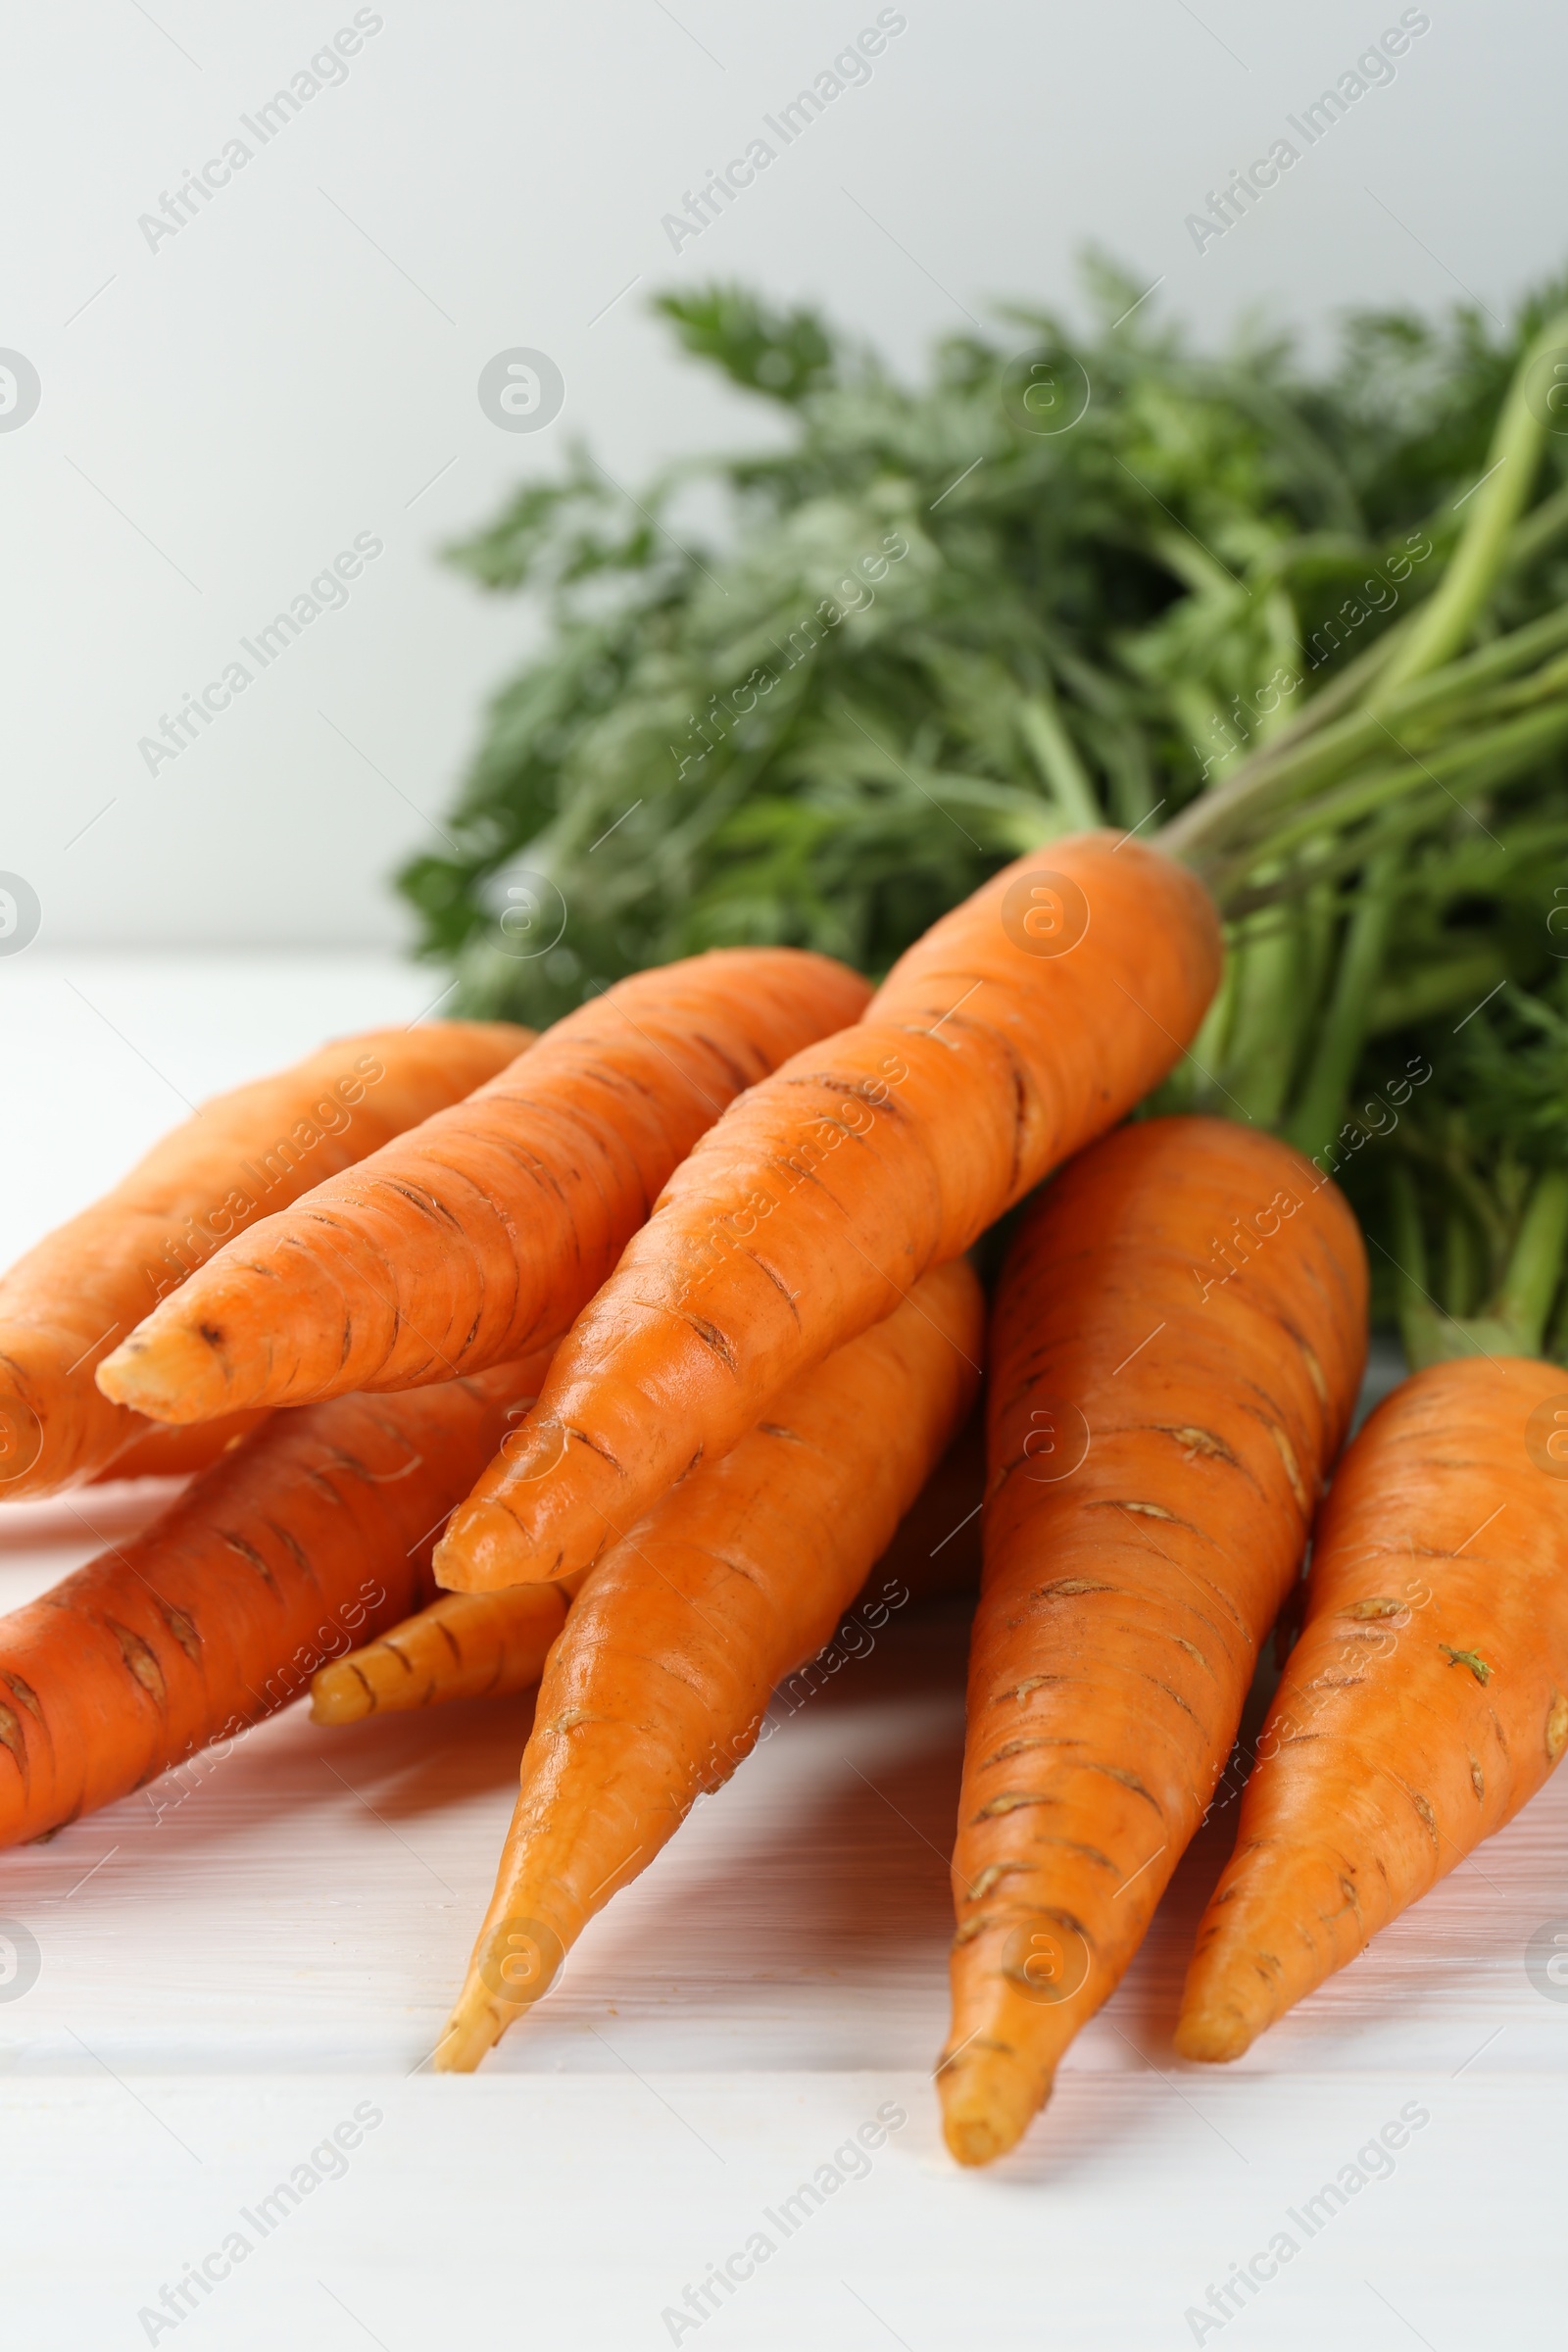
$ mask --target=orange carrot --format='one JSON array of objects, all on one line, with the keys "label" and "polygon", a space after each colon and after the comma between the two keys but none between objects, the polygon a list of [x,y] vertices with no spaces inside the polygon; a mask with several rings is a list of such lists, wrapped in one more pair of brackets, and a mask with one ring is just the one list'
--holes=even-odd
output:
[{"label": "orange carrot", "polygon": [[1200,882],[1157,852],[1097,832],[1062,841],[1004,871],[937,924],[894,968],[859,1024],[798,1055],[730,1109],[671,1178],[662,1200],[561,1348],[530,1423],[458,1514],[436,1559],[442,1583],[470,1591],[577,1572],[697,1459],[722,1453],[757,1420],[777,1389],[888,1312],[927,1268],[956,1255],[1059,1160],[1113,1123],[1166,1071],[1197,1028],[1220,970],[1218,919]]},{"label": "orange carrot", "polygon": [[232,1737],[302,1692],[322,1659],[404,1616],[428,1590],[428,1550],[441,1518],[536,1388],[546,1364],[539,1358],[394,1399],[349,1398],[274,1416],[201,1476],[150,1526],[0,1623],[0,1844],[37,1838],[135,1788],[210,1743]]},{"label": "orange carrot", "polygon": [[332,1660],[316,1670],[311,1689],[313,1721],[339,1726],[377,1713],[408,1711],[458,1698],[509,1695],[538,1684],[550,1649],[566,1618],[566,1593],[561,1586],[529,1586],[491,1594],[445,1593],[348,1656]]},{"label": "orange carrot", "polygon": [[953,2030],[939,2075],[947,2141],[960,2163],[984,2164],[1013,2145],[1048,2095],[1061,2051],[1118,1983],[1227,1760],[1259,1649],[1301,1559],[1313,1505],[1353,1405],[1365,1349],[1366,1271],[1357,1225],[1337,1190],[1288,1146],[1229,1122],[1180,1117],[1128,1126],[1077,1159],[1028,1212],[1004,1268],[993,1321],[984,1582],[971,1648],[966,1747],[954,1869]]},{"label": "orange carrot", "polygon": [[95,1473],[90,1483],[100,1484],[155,1478],[187,1477],[210,1466],[267,1418],[266,1408],[236,1413],[206,1423],[180,1429],[146,1421],[127,1448],[115,1456],[106,1468]]},{"label": "orange carrot", "polygon": [[94,1363],[230,1236],[493,1076],[529,1044],[532,1033],[505,1023],[443,1022],[368,1033],[337,1041],[282,1072],[213,1099],[165,1138],[105,1198],[50,1234],[0,1279],[0,1494],[7,1498],[55,1492],[93,1475],[147,1434],[148,1421],[109,1399],[94,1383]]},{"label": "orange carrot", "polygon": [[[981,1558],[981,1517],[985,1481],[984,1415],[978,1404],[932,1471],[876,1565],[867,1589],[901,1590],[915,1600],[936,1599],[979,1591]],[[512,1591],[535,1591],[540,1587],[517,1587]]]},{"label": "orange carrot", "polygon": [[[583,1582],[579,1577],[564,1583],[514,1586],[489,1593],[443,1592],[421,1610],[348,1655],[319,1667],[312,1682],[312,1719],[329,1725],[348,1724],[370,1714],[414,1710],[461,1697],[512,1695],[539,1683],[550,1648],[566,1618],[566,1595]],[[977,1589],[980,1551],[978,1528],[984,1480],[984,1424],[976,1411],[937,1464],[866,1581],[879,1589],[875,1600],[902,1606],[910,1599],[945,1596]]]},{"label": "orange carrot", "polygon": [[397,1390],[507,1360],[562,1332],[608,1273],[673,1167],[727,1102],[812,1038],[857,1016],[869,991],[857,975],[827,958],[786,949],[720,952],[636,975],[560,1021],[516,1067],[229,1247],[142,1325],[99,1370],[105,1393],[162,1419],[186,1423],[251,1404],[296,1403],[356,1389]]},{"label": "orange carrot", "polygon": [[1568,1742],[1568,1589],[1563,1478],[1568,1475],[1568,1373],[1544,1361],[1475,1357],[1437,1364],[1407,1381],[1380,1404],[1344,1458],[1319,1520],[1307,1589],[1304,1631],[1287,1662],[1243,1799],[1237,1848],[1200,1924],[1177,2034],[1177,2047],[1193,2060],[1236,2058],[1262,2030],[1363,1949],[1369,1938],[1511,1818],[1548,1777]]},{"label": "orange carrot", "polygon": [[822,1646],[973,1397],[983,1309],[977,1280],[963,1259],[926,1277],[898,1312],[791,1386],[728,1456],[699,1469],[599,1562],[574,1602],[547,1665],[494,1896],[435,2066],[468,2072],[514,2019],[538,1996],[590,1917],[671,1838],[700,1792],[719,1787],[758,1740],[770,1690],[784,1673]]}]

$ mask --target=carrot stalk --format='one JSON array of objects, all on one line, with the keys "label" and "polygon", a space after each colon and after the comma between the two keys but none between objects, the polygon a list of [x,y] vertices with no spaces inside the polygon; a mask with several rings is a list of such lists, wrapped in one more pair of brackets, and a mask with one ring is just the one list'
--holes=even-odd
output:
[{"label": "carrot stalk", "polygon": [[492,1077],[529,1044],[532,1032],[505,1023],[449,1022],[368,1033],[337,1041],[282,1072],[213,1099],[165,1138],[105,1198],[49,1234],[0,1280],[0,1497],[53,1493],[88,1478],[146,1436],[149,1423],[96,1387],[93,1368],[156,1304],[235,1234]]},{"label": "carrot stalk", "polygon": [[790,949],[720,951],[626,979],[559,1022],[519,1064],[229,1246],[122,1343],[98,1371],[104,1393],[158,1418],[183,1424],[248,1405],[296,1403],[356,1390],[395,1391],[503,1362],[562,1332],[611,1269],[672,1169],[729,1102],[810,1040],[858,1015],[867,984],[833,960]]},{"label": "carrot stalk", "polygon": [[533,1416],[456,1516],[436,1560],[442,1583],[467,1591],[580,1571],[696,1461],[722,1453],[756,1422],[776,1391],[894,1308],[927,1268],[956,1256],[1054,1165],[1118,1119],[1167,1069],[1195,1032],[1219,975],[1219,929],[1210,901],[1192,875],[1142,844],[1096,832],[1061,841],[1001,873],[938,924],[895,966],[859,1024],[801,1054],[730,1108],[673,1175],[658,1207],[562,1346]]},{"label": "carrot stalk", "polygon": [[1433,1365],[1400,1385],[1372,1414],[1339,1467],[1315,1538],[1303,1631],[1285,1667],[1241,1806],[1237,1848],[1200,1927],[1176,2038],[1186,2057],[1231,2060],[1517,1812],[1552,1771],[1568,1742],[1568,1577],[1563,1568],[1564,1476],[1568,1474],[1568,1391],[1561,1367],[1522,1358],[1463,1358]]},{"label": "carrot stalk", "polygon": [[1061,2052],[1118,1984],[1227,1760],[1260,1647],[1301,1559],[1313,1504],[1351,1412],[1365,1350],[1366,1268],[1357,1226],[1337,1189],[1285,1144],[1226,1121],[1176,1117],[1128,1126],[1077,1159],[1028,1211],[1004,1270],[993,1319],[984,1580],[971,1649],[966,1746],[954,1868],[953,2025],[939,2076],[947,2144],[962,2164],[985,2164],[1011,2147],[1048,2095]]},{"label": "carrot stalk", "polygon": [[668,1841],[699,1794],[721,1786],[756,1742],[774,1683],[825,1642],[972,1400],[983,1312],[978,1282],[961,1259],[924,1278],[899,1311],[792,1385],[727,1457],[700,1468],[600,1561],[576,1598],[547,1664],[494,1895],[436,2062],[438,2070],[467,2072],[543,1990],[589,1919]]},{"label": "carrot stalk", "polygon": [[193,1482],[164,1514],[122,1547],[110,1549],[0,1625],[0,1844],[36,1838],[130,1791],[215,1740],[230,1738],[301,1693],[323,1659],[404,1617],[428,1591],[428,1550],[446,1511],[536,1388],[546,1363],[542,1357],[394,1399],[351,1397],[273,1417]]}]

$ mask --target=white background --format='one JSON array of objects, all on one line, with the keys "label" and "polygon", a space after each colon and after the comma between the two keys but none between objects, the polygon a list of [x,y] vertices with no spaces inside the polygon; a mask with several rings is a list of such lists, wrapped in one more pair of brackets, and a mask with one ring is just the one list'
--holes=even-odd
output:
[{"label": "white background", "polygon": [[[1149,306],[1221,333],[1251,304],[1319,333],[1344,305],[1476,297],[1496,313],[1565,258],[1561,121],[1568,17],[1539,0],[1433,0],[1430,30],[1234,232],[1198,254],[1183,220],[1400,16],[1387,0],[1328,0],[1313,9],[1173,0],[908,2],[906,30],[714,226],[674,254],[660,221],[876,17],[866,0],[678,0],[542,9],[535,0],[384,0],[382,31],[180,234],[150,251],[137,222],[353,16],[328,2],[56,0],[5,7],[0,139],[5,217],[0,343],[29,357],[44,385],[38,414],[0,441],[0,528],[7,556],[0,729],[0,868],[24,874],[44,905],[38,949],[144,944],[394,946],[409,934],[386,876],[443,813],[490,692],[527,638],[524,613],[442,572],[440,543],[489,517],[513,484],[553,471],[574,432],[631,488],[663,457],[762,432],[766,416],[676,360],[643,306],[654,288],[736,276],[781,297],[815,299],[911,368],[933,336],[989,319],[997,298],[1072,299],[1075,256],[1093,241],[1159,289]],[[137,742],[362,531],[387,552],[197,743],[150,777]],[[478,410],[476,376],[495,351],[542,347],[565,374],[565,410],[535,437],[501,433]]]}]

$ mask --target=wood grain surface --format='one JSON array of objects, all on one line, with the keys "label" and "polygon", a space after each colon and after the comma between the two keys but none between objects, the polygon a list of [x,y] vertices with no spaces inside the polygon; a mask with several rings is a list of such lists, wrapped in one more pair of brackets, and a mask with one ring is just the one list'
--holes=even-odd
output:
[{"label": "wood grain surface", "polygon": [[[1522,1816],[1228,2071],[1182,2065],[1169,2044],[1193,1927],[1228,1849],[1235,1807],[1221,1808],[1187,1856],[1125,1984],[1072,2049],[1048,2115],[993,2174],[962,2179],[941,2150],[929,2068],[946,2030],[947,1863],[959,1774],[966,1603],[909,1605],[799,1708],[582,1938],[553,1994],[470,2082],[421,2072],[482,1912],[512,1800],[528,1702],[479,1702],[325,1733],[291,1709],[214,1760],[0,1860],[0,1916],[36,1940],[37,1980],[0,2004],[0,2126],[13,2152],[0,2234],[9,2338],[34,2352],[94,2352],[154,2341],[224,2352],[523,2344],[611,2352],[702,2340],[703,2352],[947,2350],[967,2341],[1117,2352],[1218,2341],[1271,2351],[1544,2340],[1559,2309],[1568,2005],[1526,1974],[1526,1946],[1555,1920],[1568,1938],[1568,1780],[1559,1775]],[[257,983],[213,959],[166,990],[103,960],[92,975],[105,1011],[192,1094],[375,1012],[370,972],[344,958],[341,1012],[319,969],[267,1020]],[[0,1607],[11,1608],[138,1523],[154,1497],[110,1487],[0,1515]],[[57,1152],[50,1215],[67,1214],[106,1172],[48,1119],[66,1051],[88,1017],[41,964],[28,976],[28,1048],[11,1071],[15,1124]],[[787,2234],[767,2220],[889,2103],[907,2117]],[[157,2334],[140,2315],[237,2230],[252,2241],[244,2259]],[[683,2296],[760,2230],[776,2240],[771,2256],[696,2327]],[[1205,2297],[1285,2230],[1296,2254],[1220,2325]],[[152,1132],[180,1107],[106,1030],[126,1103]],[[1411,2102],[1429,2114],[1384,2175],[1355,2156]],[[1367,2176],[1311,2234],[1289,2218],[1349,2168]],[[305,2166],[317,2179],[264,2234],[241,2218]],[[44,1188],[30,1165],[6,1239],[29,1240]],[[250,992],[230,1024],[247,1049],[224,1063],[224,987]],[[346,2122],[358,2144],[341,2161],[318,2153]],[[195,993],[204,1041],[178,1032]]]}]

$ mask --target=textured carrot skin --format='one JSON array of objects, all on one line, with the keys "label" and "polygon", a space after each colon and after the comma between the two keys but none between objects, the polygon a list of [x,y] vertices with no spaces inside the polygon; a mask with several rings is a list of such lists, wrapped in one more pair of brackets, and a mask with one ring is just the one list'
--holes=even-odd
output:
[{"label": "textured carrot skin", "polygon": [[966,1745],[953,1875],[957,1927],[952,1960],[953,2027],[939,2078],[949,2148],[962,2163],[986,2163],[1015,2142],[1047,2096],[1062,2050],[1118,1983],[1224,1768],[1263,1639],[1298,1570],[1321,1481],[1343,1439],[1365,1360],[1366,1268],[1357,1226],[1337,1189],[1285,1144],[1228,1122],[1184,1118],[1130,1125],[1082,1155],[1043,1194],[1022,1224],[1003,1276],[993,1316],[984,1578],[971,1647]]},{"label": "textured carrot skin", "polygon": [[904,1307],[790,1387],[727,1457],[702,1467],[607,1554],[583,1585],[547,1665],[498,1881],[464,1990],[434,2062],[441,2071],[466,2071],[547,1985],[555,1965],[592,1916],[671,1838],[699,1794],[721,1786],[756,1741],[771,1690],[784,1674],[823,1645],[972,1401],[984,1316],[978,1282],[962,1259],[926,1277]]},{"label": "textured carrot skin", "polygon": [[267,1408],[258,1408],[182,1429],[146,1421],[132,1443],[88,1483],[97,1484],[156,1478],[188,1477],[209,1467],[267,1418]]},{"label": "textured carrot skin", "polygon": [[1568,1372],[1534,1359],[1478,1357],[1437,1364],[1406,1381],[1378,1406],[1341,1463],[1318,1523],[1301,1638],[1288,1659],[1242,1802],[1237,1848],[1200,1924],[1176,2038],[1185,2056],[1217,2061],[1239,2056],[1263,2029],[1364,1948],[1368,1939],[1521,1809],[1562,1757],[1568,1727]]},{"label": "textured carrot skin", "polygon": [[[1062,841],[1000,873],[899,960],[858,1025],[800,1054],[727,1112],[674,1174],[655,1213],[564,1343],[531,1421],[458,1514],[436,1559],[441,1582],[467,1591],[577,1572],[697,1459],[721,1453],[755,1422],[772,1393],[892,1309],[925,1270],[956,1255],[1057,1162],[1116,1121],[1164,1074],[1198,1027],[1221,968],[1219,924],[1201,884],[1159,853],[1098,832]],[[1088,926],[1064,954],[1046,953],[1054,900],[1030,906],[1031,877],[1051,869]]]},{"label": "textured carrot skin", "polygon": [[245,1236],[155,1313],[99,1373],[109,1392],[162,1418],[184,1423],[254,1403],[295,1403],[354,1390],[399,1390],[505,1361],[562,1332],[607,1275],[672,1169],[727,1103],[809,1041],[858,1016],[870,991],[847,966],[798,950],[725,950],[642,973],[612,988],[558,1023],[517,1066]]},{"label": "textured carrot skin", "polygon": [[411,1711],[461,1698],[514,1694],[539,1683],[551,1645],[566,1620],[566,1594],[561,1586],[528,1586],[490,1594],[444,1593],[348,1656],[318,1667],[311,1685],[312,1721],[338,1726],[377,1713]]},{"label": "textured carrot skin", "polygon": [[395,1399],[347,1398],[270,1419],[197,1480],[141,1535],[103,1554],[0,1625],[0,1844],[35,1838],[132,1790],[215,1740],[229,1737],[303,1692],[321,1658],[403,1617],[428,1591],[429,1544],[447,1508],[499,1440],[509,1416],[535,1392],[545,1364],[540,1358]]},{"label": "textured carrot skin", "polygon": [[[485,1593],[443,1592],[416,1614],[359,1648],[318,1668],[312,1681],[312,1720],[339,1726],[378,1713],[415,1710],[460,1698],[514,1694],[538,1684],[551,1646],[566,1618],[567,1593],[583,1581],[574,1578],[565,1584],[523,1584]],[[983,1419],[977,1409],[933,1469],[866,1581],[906,1601],[978,1591],[980,1562],[979,1516],[984,1480]]]},{"label": "textured carrot skin", "polygon": [[55,1492],[93,1475],[147,1433],[148,1421],[108,1398],[95,1385],[94,1366],[153,1306],[230,1236],[493,1076],[529,1044],[533,1033],[507,1023],[441,1022],[408,1029],[379,1030],[336,1041],[278,1074],[217,1097],[159,1142],[108,1195],[44,1238],[0,1280],[0,1499]]}]

